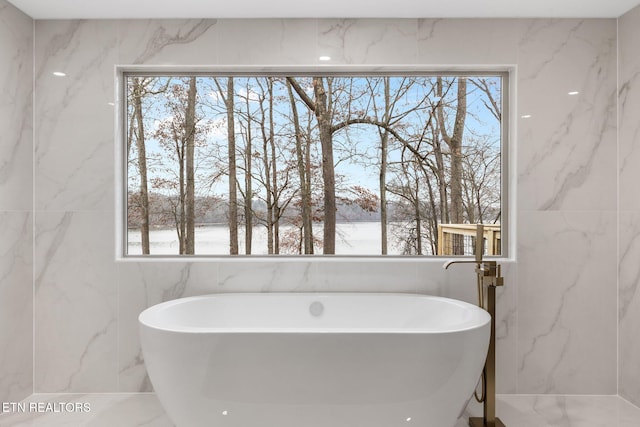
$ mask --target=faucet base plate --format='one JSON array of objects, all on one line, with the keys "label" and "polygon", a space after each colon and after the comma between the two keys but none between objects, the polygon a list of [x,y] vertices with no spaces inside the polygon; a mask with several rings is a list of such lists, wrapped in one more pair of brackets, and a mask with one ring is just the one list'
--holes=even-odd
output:
[{"label": "faucet base plate", "polygon": [[485,424],[484,419],[479,417],[472,417],[474,418],[469,418],[469,426],[472,427],[506,427],[504,423],[498,418],[495,419],[495,421],[494,425]]}]

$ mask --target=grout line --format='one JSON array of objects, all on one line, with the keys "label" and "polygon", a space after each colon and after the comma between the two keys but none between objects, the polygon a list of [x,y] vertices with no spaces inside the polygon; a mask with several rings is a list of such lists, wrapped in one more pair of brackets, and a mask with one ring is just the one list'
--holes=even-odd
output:
[{"label": "grout line", "polygon": [[616,392],[620,395],[620,221],[621,217],[620,208],[620,74],[621,70],[620,45],[620,17],[616,17],[616,94],[615,98],[616,102],[616,209],[617,213],[616,230],[616,321]]},{"label": "grout line", "polygon": [[637,405],[630,401],[626,398],[620,395],[618,395],[618,398],[622,400],[623,402],[627,403],[637,409],[640,410],[640,406]]},{"label": "grout line", "polygon": [[36,159],[35,155],[36,151],[36,92],[35,87],[36,59],[35,55],[36,49],[36,24],[34,19],[32,19],[32,50],[31,54],[32,62],[32,77],[31,81],[32,87],[32,94],[31,98],[32,106],[32,148],[31,152],[32,182],[32,204],[31,208],[32,226],[32,234],[31,238],[32,246],[32,256],[31,265],[32,275],[31,279],[32,301],[32,312],[31,314],[32,326],[32,391],[35,395],[36,377],[36,285],[35,281],[36,275],[36,217],[35,213],[36,199],[35,193],[36,189]]}]

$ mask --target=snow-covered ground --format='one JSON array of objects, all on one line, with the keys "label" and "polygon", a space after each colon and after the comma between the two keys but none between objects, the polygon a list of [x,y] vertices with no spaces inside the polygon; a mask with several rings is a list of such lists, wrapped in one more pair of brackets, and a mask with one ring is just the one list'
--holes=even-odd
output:
[{"label": "snow-covered ground", "polygon": [[[379,255],[381,251],[380,222],[375,222],[337,223],[336,255]],[[196,227],[196,245],[195,252],[199,255],[229,255],[229,234],[228,227],[220,225],[208,225],[206,226]],[[150,253],[166,255],[177,254],[179,249],[176,230],[155,230],[150,232],[151,248]],[[267,254],[267,234],[265,226],[256,226],[253,230],[252,254]],[[129,255],[141,254],[141,238],[139,230],[129,230]],[[244,230],[240,229],[239,234],[240,240],[239,244],[240,252],[244,254]],[[319,223],[314,229],[314,234],[322,237],[322,227]],[[390,245],[388,254],[399,254],[399,249]],[[280,227],[281,236],[285,234],[287,227]]]}]

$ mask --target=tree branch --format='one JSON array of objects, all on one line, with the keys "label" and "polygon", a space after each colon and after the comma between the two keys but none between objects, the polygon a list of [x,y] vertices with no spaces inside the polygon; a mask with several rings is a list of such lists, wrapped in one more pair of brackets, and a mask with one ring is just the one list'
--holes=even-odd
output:
[{"label": "tree branch", "polygon": [[499,104],[493,96],[486,79],[469,79],[470,82],[486,94],[490,102],[490,106],[484,99],[483,103],[493,116],[499,121],[501,121],[501,110]]},{"label": "tree branch", "polygon": [[415,148],[392,127],[386,123],[376,120],[366,117],[368,118],[359,118],[349,119],[335,125],[331,127],[331,134],[350,125],[357,124],[367,124],[377,126],[385,130],[395,137],[401,143],[410,151],[420,159],[424,161],[426,157],[423,155]]},{"label": "tree branch", "polygon": [[310,110],[315,112],[316,106],[312,99],[307,95],[296,80],[292,77],[286,77],[287,81],[288,81],[304,103],[307,105]]}]

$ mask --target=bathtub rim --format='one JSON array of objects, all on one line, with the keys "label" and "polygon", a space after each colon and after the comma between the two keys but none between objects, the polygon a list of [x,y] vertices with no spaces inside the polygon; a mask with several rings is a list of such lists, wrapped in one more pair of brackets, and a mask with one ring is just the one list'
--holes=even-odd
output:
[{"label": "bathtub rim", "polygon": [[[487,327],[491,321],[491,317],[487,311],[476,305],[460,300],[452,298],[425,294],[396,292],[392,293],[374,292],[226,292],[224,293],[214,293],[178,298],[158,303],[146,308],[138,316],[138,324],[140,328],[147,328],[162,332],[184,334],[325,334],[380,335],[389,334],[434,335],[460,333]],[[463,327],[431,329],[421,328],[402,328],[398,327],[380,328],[359,328],[355,327],[333,328],[313,328],[291,327],[282,328],[270,327],[266,328],[254,327],[237,328],[223,327],[210,327],[178,326],[170,327],[158,324],[156,317],[159,311],[180,304],[184,304],[195,300],[222,297],[232,297],[236,296],[293,296],[297,297],[348,296],[377,296],[384,297],[394,296],[399,297],[427,299],[446,302],[473,310],[475,316],[480,318],[473,323]]]}]

